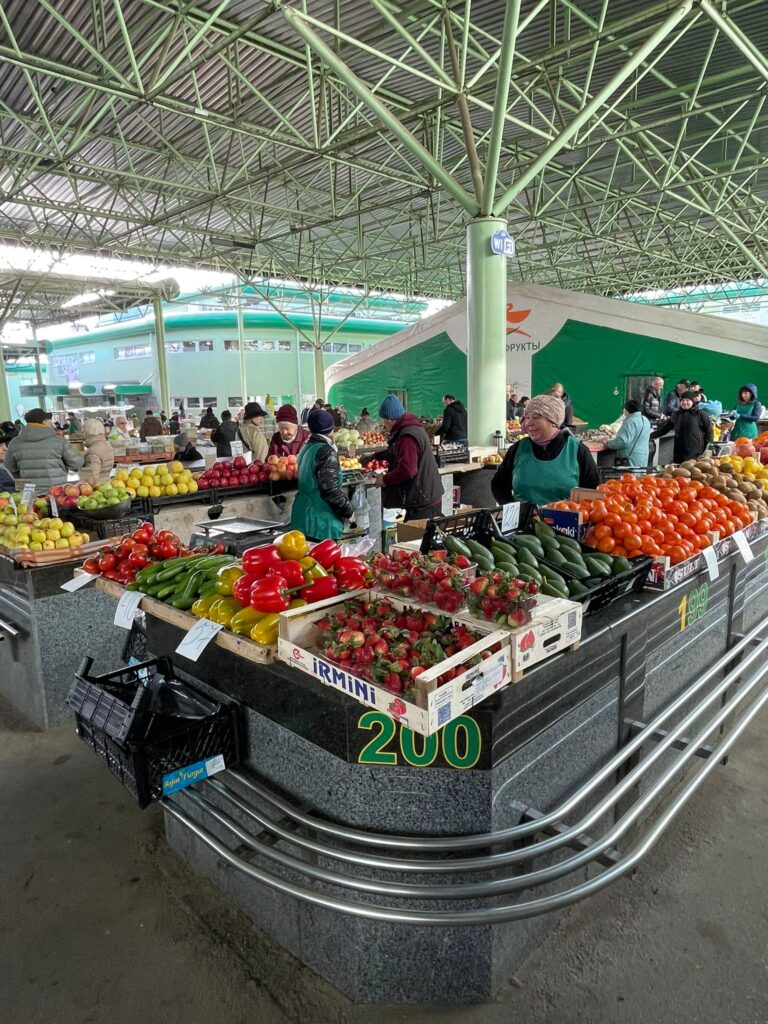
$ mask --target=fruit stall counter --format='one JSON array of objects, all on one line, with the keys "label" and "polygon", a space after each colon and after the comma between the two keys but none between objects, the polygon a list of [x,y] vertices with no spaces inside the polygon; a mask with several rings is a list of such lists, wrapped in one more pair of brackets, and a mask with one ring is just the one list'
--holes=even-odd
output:
[{"label": "fruit stall counter", "polygon": [[0,556],[0,693],[37,728],[44,730],[71,721],[71,713],[65,704],[65,699],[84,650],[91,651],[104,672],[120,663],[126,637],[113,627],[114,601],[91,587],[71,593],[61,590],[61,585],[72,579],[73,569],[80,560],[21,569],[10,557]]},{"label": "fruit stall counter", "polygon": [[[671,591],[633,593],[585,619],[581,647],[550,657],[430,737],[416,736],[385,713],[363,706],[341,692],[283,664],[254,665],[233,652],[209,646],[194,663],[174,653],[183,633],[171,623],[146,613],[146,641],[152,654],[170,656],[182,678],[242,704],[247,725],[247,752],[243,765],[194,790],[181,791],[165,809],[167,838],[180,855],[209,877],[264,931],[352,999],[361,1002],[488,1001],[555,921],[554,914],[492,925],[423,927],[346,915],[319,903],[306,903],[263,882],[260,872],[345,901],[393,904],[394,897],[362,896],[355,884],[360,871],[343,858],[309,848],[328,837],[304,821],[298,832],[309,844],[293,843],[289,825],[275,841],[275,856],[262,853],[252,814],[281,818],[281,799],[311,818],[388,835],[456,835],[497,831],[551,810],[600,769],[655,713],[667,706],[733,646],[735,636],[764,620],[768,577],[768,534],[751,543],[752,559],[734,553],[719,563],[717,579],[701,573]],[[450,900],[450,885],[479,879],[470,873],[436,875],[447,884],[441,909],[467,910],[466,901]],[[251,873],[228,868],[220,852],[226,847],[238,859],[248,845]],[[399,909],[424,906],[407,895],[395,901]],[[600,784],[598,799],[619,780],[614,775]],[[586,867],[566,879],[569,887],[586,878]],[[321,881],[321,867],[334,872],[335,882]],[[573,825],[585,811],[581,806],[566,822]],[[237,822],[239,840],[222,822]],[[362,874],[387,879],[368,865]],[[425,875],[413,874],[408,884],[424,883]],[[715,677],[701,693],[711,693],[720,676]],[[667,726],[680,721],[686,704]]]}]

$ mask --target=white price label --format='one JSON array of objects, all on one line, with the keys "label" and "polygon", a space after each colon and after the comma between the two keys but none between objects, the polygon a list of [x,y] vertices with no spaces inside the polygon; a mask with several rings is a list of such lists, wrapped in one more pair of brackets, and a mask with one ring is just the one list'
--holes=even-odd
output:
[{"label": "white price label", "polygon": [[755,556],[743,532],[738,531],[732,535],[736,545],[736,546],[744,561],[746,563],[750,562]]},{"label": "white price label", "polygon": [[29,511],[34,499],[35,492],[35,488],[34,484],[26,484],[23,489],[22,494],[22,503],[27,506],[27,511]]},{"label": "white price label", "polygon": [[73,592],[82,588],[97,578],[98,577],[94,574],[83,572],[72,579],[61,585],[60,589],[69,592]]},{"label": "white price label", "polygon": [[517,529],[519,524],[520,512],[520,502],[514,502],[503,505],[502,510],[502,514],[501,531],[505,534]]},{"label": "white price label", "polygon": [[713,581],[720,577],[719,566],[715,552],[712,547],[703,548],[702,551],[710,580]]},{"label": "white price label", "polygon": [[9,498],[12,509],[12,514],[17,516],[18,511],[15,500],[12,495]]},{"label": "white price label", "polygon": [[133,624],[135,614],[138,609],[144,595],[139,591],[125,591],[119,601],[115,612],[114,621],[114,625],[130,630]]},{"label": "white price label", "polygon": [[205,618],[201,618],[192,626],[176,649],[176,653],[192,661],[197,661],[203,651],[223,627],[223,624],[215,623]]},{"label": "white price label", "polygon": [[48,500],[52,518],[58,517],[58,508],[55,496],[49,493]]}]

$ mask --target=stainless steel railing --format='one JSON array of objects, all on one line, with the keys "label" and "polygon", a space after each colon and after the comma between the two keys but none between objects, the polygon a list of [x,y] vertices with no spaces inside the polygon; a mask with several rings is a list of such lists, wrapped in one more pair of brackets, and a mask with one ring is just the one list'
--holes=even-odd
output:
[{"label": "stainless steel railing", "polygon": [[[228,772],[230,785],[209,779],[204,791],[191,791],[165,802],[166,810],[232,867],[278,890],[327,908],[367,918],[416,924],[469,925],[518,920],[556,910],[582,899],[632,870],[653,846],[686,803],[723,758],[768,699],[768,639],[759,638],[766,621],[747,634],[639,732],[596,773],[548,815],[497,832],[451,837],[390,836],[349,828],[303,813],[261,783],[240,772]],[[669,802],[645,834],[608,868],[564,891],[523,902],[498,905],[500,896],[552,883],[592,865],[667,796]],[[657,733],[658,729],[751,644],[757,645],[660,739],[622,779],[574,825],[563,829],[561,822]],[[572,844],[636,787],[638,797],[614,824],[577,854],[533,870],[532,862]],[[363,903],[345,895],[363,891],[390,900],[492,900],[489,906],[436,911]],[[203,821],[216,823],[227,836],[270,863],[298,874],[299,882],[293,883],[243,859],[187,812],[193,808]],[[750,696],[755,699],[675,796],[670,794],[683,768],[688,766],[709,736],[745,707]],[[361,875],[361,867],[378,873],[449,875],[429,884]],[[680,752],[673,749],[682,736],[715,703],[718,708]],[[324,868],[307,860],[319,856],[353,866],[349,874]],[[290,827],[242,799],[233,786],[276,811]],[[520,846],[549,823],[561,825],[556,835]],[[491,880],[451,882],[450,874],[494,873]],[[312,880],[341,889],[345,896],[332,896],[307,887]],[[665,753],[675,758],[651,782],[649,773]],[[467,857],[473,849],[511,844],[513,849]],[[355,848],[361,845],[379,848],[385,855],[372,856]],[[287,841],[299,855],[278,849],[273,840]],[[242,824],[252,824],[273,842],[265,842]],[[739,680],[757,663],[756,672],[744,682]],[[408,860],[397,854],[403,849],[413,851]],[[451,855],[449,859],[429,856],[436,851]],[[646,781],[646,788],[640,795],[639,784]],[[227,810],[240,815],[239,822]]]}]

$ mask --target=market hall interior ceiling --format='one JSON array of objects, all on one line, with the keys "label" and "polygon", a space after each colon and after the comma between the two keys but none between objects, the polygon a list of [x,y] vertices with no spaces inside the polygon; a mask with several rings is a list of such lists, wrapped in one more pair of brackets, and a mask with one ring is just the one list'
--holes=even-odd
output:
[{"label": "market hall interior ceiling", "polygon": [[[766,277],[766,109],[768,21],[763,0],[638,3],[634,0],[415,0],[403,4],[385,0],[229,0],[174,3],[169,0],[94,0],[89,4],[48,0],[0,0],[0,243],[212,268],[238,274],[276,276],[454,298],[466,292],[465,227],[476,214],[504,214],[518,247],[507,268],[512,279],[607,295],[692,284]],[[0,318],[48,319],[59,294],[9,271],[0,273]]]}]

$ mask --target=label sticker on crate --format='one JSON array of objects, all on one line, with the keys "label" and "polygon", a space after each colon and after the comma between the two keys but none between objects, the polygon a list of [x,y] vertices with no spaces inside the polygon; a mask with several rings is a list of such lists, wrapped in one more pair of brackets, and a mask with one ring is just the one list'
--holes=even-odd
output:
[{"label": "label sticker on crate", "polygon": [[61,589],[68,592],[73,592],[78,590],[85,586],[97,578],[98,575],[84,572],[63,583],[60,588]]},{"label": "label sticker on crate", "polygon": [[747,563],[754,559],[754,553],[742,531],[738,531],[732,535],[737,548],[745,563]]},{"label": "label sticker on crate", "polygon": [[520,502],[512,502],[503,505],[502,510],[501,532],[505,534],[517,529],[519,525],[520,513]]},{"label": "label sticker on crate", "polygon": [[710,580],[713,581],[719,578],[720,572],[716,554],[714,548],[710,546],[702,549],[702,552]]},{"label": "label sticker on crate", "polygon": [[209,759],[192,764],[164,775],[162,781],[162,791],[164,796],[188,787],[225,769],[225,763],[223,755],[217,755]]},{"label": "label sticker on crate", "polygon": [[114,621],[114,625],[131,630],[135,615],[144,596],[140,591],[125,591],[119,601],[115,612]]},{"label": "label sticker on crate", "polygon": [[224,626],[202,617],[191,627],[174,652],[192,661],[197,661],[203,651]]}]

